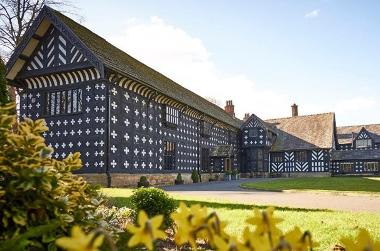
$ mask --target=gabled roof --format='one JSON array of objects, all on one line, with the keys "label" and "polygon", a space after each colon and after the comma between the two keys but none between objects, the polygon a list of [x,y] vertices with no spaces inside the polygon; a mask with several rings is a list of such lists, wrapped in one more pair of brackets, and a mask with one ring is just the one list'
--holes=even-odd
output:
[{"label": "gabled roof", "polygon": [[270,129],[267,125],[267,123],[260,118],[254,114],[252,114],[242,123],[241,128],[248,127],[262,127],[266,129]]},{"label": "gabled roof", "polygon": [[296,150],[323,148],[332,148],[334,144],[333,142],[335,114],[333,113],[324,113],[322,114],[317,114],[302,116],[298,116],[283,118],[265,120],[268,126],[272,128],[277,135],[277,136],[271,150],[275,151]]},{"label": "gabled roof", "polygon": [[338,143],[341,144],[352,144],[352,142],[357,136],[363,128],[367,131],[369,135],[374,142],[380,142],[380,124],[371,124],[367,125],[361,125],[345,126],[337,127],[337,135]]},{"label": "gabled roof", "polygon": [[[108,69],[117,73],[131,77],[161,93],[201,112],[207,115],[223,122],[235,128],[240,128],[241,121],[232,117],[221,108],[182,86],[127,54],[123,51],[117,48],[98,35],[59,12],[55,10],[45,6],[35,23],[36,23],[25,36],[21,45],[24,46],[29,42],[25,40],[32,40],[36,43],[33,39],[34,32],[40,30],[39,35],[41,37],[44,30],[46,33],[47,28],[39,28],[40,24],[46,26],[46,18],[55,25],[66,27],[69,33],[78,39],[78,43],[82,44],[91,51],[93,58],[93,63],[102,71],[103,65]],[[16,60],[24,49],[20,50],[16,49],[14,54],[11,58],[7,67],[9,71],[19,60]],[[33,45],[30,50],[34,50],[38,45]],[[101,66],[95,64],[100,60]],[[29,51],[27,57],[32,53]]]}]

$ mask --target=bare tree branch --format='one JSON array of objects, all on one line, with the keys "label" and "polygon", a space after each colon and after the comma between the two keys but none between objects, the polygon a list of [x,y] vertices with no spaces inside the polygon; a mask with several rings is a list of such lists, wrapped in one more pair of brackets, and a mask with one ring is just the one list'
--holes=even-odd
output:
[{"label": "bare tree branch", "polygon": [[63,12],[81,19],[81,17],[76,14],[77,8],[68,0],[0,0],[0,56],[7,58],[11,51],[13,51],[20,42],[26,30],[28,30],[32,24],[34,19],[45,5],[48,5],[55,8],[59,8]]}]

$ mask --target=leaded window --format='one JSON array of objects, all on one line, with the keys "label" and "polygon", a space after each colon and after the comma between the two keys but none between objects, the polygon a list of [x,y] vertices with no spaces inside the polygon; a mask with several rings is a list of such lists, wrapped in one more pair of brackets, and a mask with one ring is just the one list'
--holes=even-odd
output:
[{"label": "leaded window", "polygon": [[164,141],[164,170],[175,170],[176,154],[176,142]]},{"label": "leaded window", "polygon": [[283,153],[271,153],[271,160],[272,162],[276,162],[278,163],[283,162]]},{"label": "leaded window", "polygon": [[201,132],[201,136],[207,138],[211,136],[212,126],[211,124],[205,121],[201,121],[201,127],[200,125]]},{"label": "leaded window", "polygon": [[176,127],[178,125],[179,121],[179,111],[175,108],[168,106],[166,106],[165,109],[165,117],[164,115],[165,120],[165,124],[168,126]]},{"label": "leaded window", "polygon": [[372,145],[372,140],[370,139],[360,139],[356,140],[356,148],[364,148],[371,147]]},{"label": "leaded window", "polygon": [[259,134],[258,129],[258,128],[250,128],[249,131],[249,137],[258,137],[259,135],[257,134]]},{"label": "leaded window", "polygon": [[364,172],[378,172],[379,170],[379,162],[364,162],[363,168],[364,170]]},{"label": "leaded window", "polygon": [[343,162],[339,164],[340,170],[340,172],[345,173],[350,173],[354,172],[354,164],[351,162]]},{"label": "leaded window", "polygon": [[305,151],[299,151],[295,152],[295,160],[298,162],[306,162],[307,160],[307,152]]},{"label": "leaded window", "polygon": [[67,114],[78,113],[82,112],[83,105],[82,102],[82,89],[74,89],[72,90],[68,90],[48,92],[45,95],[45,115],[62,115]]}]

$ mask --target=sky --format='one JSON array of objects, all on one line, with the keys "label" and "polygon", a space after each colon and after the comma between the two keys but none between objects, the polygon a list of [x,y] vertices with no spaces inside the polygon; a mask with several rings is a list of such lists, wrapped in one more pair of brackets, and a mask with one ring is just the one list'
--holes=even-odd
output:
[{"label": "sky", "polygon": [[300,115],[329,112],[335,112],[337,125],[365,124],[380,123],[380,24],[380,1],[328,0],[267,0],[263,1],[181,0],[132,1],[100,0],[76,0],[77,11],[82,17],[82,24],[137,59],[162,73],[176,82],[223,107],[226,100],[233,100],[237,117],[242,118],[245,113],[253,113],[264,119],[290,116],[292,103],[298,104]]}]

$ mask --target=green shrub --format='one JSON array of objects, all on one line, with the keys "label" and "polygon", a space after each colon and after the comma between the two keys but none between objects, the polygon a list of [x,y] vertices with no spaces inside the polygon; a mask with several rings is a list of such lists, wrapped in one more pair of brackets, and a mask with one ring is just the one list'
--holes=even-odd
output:
[{"label": "green shrub", "polygon": [[198,183],[199,181],[199,176],[196,170],[194,168],[191,175],[191,178],[193,182],[194,183]]},{"label": "green shrub", "polygon": [[138,188],[143,187],[149,187],[150,185],[150,184],[146,176],[141,176],[139,181],[137,185]]},{"label": "green shrub", "polygon": [[171,226],[172,222],[170,218],[170,214],[176,210],[178,206],[176,201],[172,198],[166,192],[161,189],[157,188],[139,188],[133,191],[131,198],[132,208],[136,213],[143,209],[147,213],[150,218],[159,214],[164,215],[164,228]]},{"label": "green shrub", "polygon": [[175,178],[175,183],[176,185],[183,184],[184,183],[184,179],[183,181],[181,173],[178,173],[176,179]]},{"label": "green shrub", "polygon": [[[8,104],[0,107],[0,209],[0,247],[13,241],[26,250],[30,244],[37,249],[55,248],[54,240],[59,236],[66,235],[68,230],[74,225],[79,225],[87,229],[96,227],[95,208],[100,205],[100,200],[95,189],[87,184],[83,178],[72,174],[72,171],[81,168],[81,162],[79,153],[74,153],[61,161],[51,158],[53,149],[46,146],[42,133],[48,130],[43,120],[33,121],[27,118],[17,124],[14,104]],[[17,241],[21,236],[24,241]],[[39,225],[44,231],[40,230]]]}]

